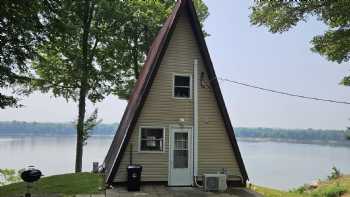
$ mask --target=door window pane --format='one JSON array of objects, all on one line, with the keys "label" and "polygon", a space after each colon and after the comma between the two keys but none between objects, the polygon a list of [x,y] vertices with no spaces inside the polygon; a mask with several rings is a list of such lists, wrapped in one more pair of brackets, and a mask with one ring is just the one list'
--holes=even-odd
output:
[{"label": "door window pane", "polygon": [[175,133],[175,149],[178,150],[186,150],[188,149],[187,145],[188,139],[187,141],[188,134],[186,133]]},{"label": "door window pane", "polygon": [[188,133],[175,133],[174,138],[174,168],[188,168]]},{"label": "door window pane", "polygon": [[174,150],[174,168],[188,168],[188,150]]}]

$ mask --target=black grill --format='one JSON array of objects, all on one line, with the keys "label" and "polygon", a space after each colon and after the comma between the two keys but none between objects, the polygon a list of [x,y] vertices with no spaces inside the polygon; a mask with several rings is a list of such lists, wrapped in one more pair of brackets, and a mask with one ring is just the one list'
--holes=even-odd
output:
[{"label": "black grill", "polygon": [[41,178],[42,174],[40,170],[32,168],[31,168],[24,170],[21,174],[21,176],[22,180],[28,183],[32,183],[39,180]]},{"label": "black grill", "polygon": [[37,181],[43,176],[40,170],[34,168],[34,166],[29,166],[28,168],[23,170],[20,175],[23,181],[25,181],[27,184],[27,192],[25,193],[25,197],[31,197],[30,191],[30,187],[31,189],[33,183]]}]

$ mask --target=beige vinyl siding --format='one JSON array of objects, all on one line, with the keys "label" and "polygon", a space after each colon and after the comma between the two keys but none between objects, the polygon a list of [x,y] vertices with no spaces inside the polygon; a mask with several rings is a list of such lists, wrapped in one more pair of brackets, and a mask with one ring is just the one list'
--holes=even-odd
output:
[{"label": "beige vinyl siding", "polygon": [[[199,98],[198,101],[198,126],[199,124],[198,133],[198,174],[201,175],[204,173],[216,173],[222,171],[224,168],[230,176],[229,179],[237,179],[237,176],[241,176],[240,170],[236,159],[228,136],[226,130],[221,113],[218,107],[212,88],[209,83],[210,79],[205,74],[205,84],[206,88],[199,88],[198,91]],[[199,69],[199,73],[204,72],[206,73],[205,69],[202,65]]]},{"label": "beige vinyl siding", "polygon": [[[142,181],[168,181],[169,137],[169,127],[179,124],[180,117],[186,121],[182,124],[188,126],[192,126],[193,106],[192,99],[177,99],[173,97],[173,78],[174,74],[193,74],[193,67],[194,59],[199,59],[199,77],[201,72],[206,73],[196,40],[193,33],[186,13],[181,13],[165,54],[162,61],[144,105],[131,136],[130,141],[122,159],[120,166],[114,179],[115,182],[122,182],[126,181],[126,168],[129,163],[130,147],[131,142],[133,146],[133,163],[143,165]],[[199,153],[199,174],[206,173],[215,173],[225,168],[231,175],[240,175],[230,142],[225,130],[224,124],[211,88],[199,88],[199,137],[198,141]],[[143,153],[138,151],[139,147],[139,130],[142,126],[165,128],[165,149],[164,153]]]}]

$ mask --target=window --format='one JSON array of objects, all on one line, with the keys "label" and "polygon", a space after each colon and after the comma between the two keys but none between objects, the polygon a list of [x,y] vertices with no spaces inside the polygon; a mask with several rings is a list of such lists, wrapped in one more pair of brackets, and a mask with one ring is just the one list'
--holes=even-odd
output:
[{"label": "window", "polygon": [[190,98],[191,96],[191,80],[190,76],[179,75],[175,75],[174,78],[174,94],[173,92],[174,97],[179,98]]},{"label": "window", "polygon": [[141,132],[140,137],[141,137],[140,142],[140,151],[161,152],[164,150],[164,129],[162,128],[141,128]]}]

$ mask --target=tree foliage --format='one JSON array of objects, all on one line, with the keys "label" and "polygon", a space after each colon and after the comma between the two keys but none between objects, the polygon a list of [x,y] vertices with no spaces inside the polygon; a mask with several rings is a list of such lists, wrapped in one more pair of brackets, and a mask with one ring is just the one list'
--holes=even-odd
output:
[{"label": "tree foliage", "polygon": [[85,120],[84,125],[83,140],[83,144],[86,145],[87,145],[87,141],[90,136],[91,138],[91,134],[94,129],[102,122],[102,119],[98,119],[98,109],[95,109],[91,115]]},{"label": "tree foliage", "polygon": [[[321,1],[317,0],[311,0],[309,1],[254,1],[254,5],[251,7],[252,12],[250,16],[251,22],[254,25],[267,27],[271,33],[282,33],[296,26],[300,21],[307,21],[310,17],[314,17],[318,20],[323,22],[328,28],[323,35],[316,35],[311,42],[313,51],[321,55],[326,57],[329,61],[333,61],[339,63],[349,62],[350,56],[350,4],[348,0],[325,0]],[[343,78],[342,84],[346,85],[350,85],[350,76]]]},{"label": "tree foliage", "polygon": [[18,96],[29,93],[27,85],[30,83],[30,71],[28,61],[36,57],[36,53],[35,49],[43,40],[45,36],[45,23],[40,19],[44,17],[49,19],[49,10],[47,6],[50,0],[43,1],[32,0],[28,1],[12,0],[2,0],[0,8],[0,90],[0,108],[2,109],[6,107],[17,107],[21,105],[18,102]]},{"label": "tree foliage", "polygon": [[[88,97],[92,102],[97,102],[103,100],[105,96],[112,94],[117,95],[122,98],[127,99],[135,82],[138,77],[140,68],[145,60],[145,55],[150,45],[165,19],[171,11],[174,5],[175,1],[171,0],[165,1],[146,1],[142,0],[128,1],[108,1],[104,0],[94,2],[94,10],[91,16],[91,24],[88,41],[89,64],[92,64],[88,68],[88,84],[89,88]],[[79,13],[77,7],[82,6],[76,1],[71,1],[63,0],[56,10],[56,17],[51,21],[48,37],[48,41],[39,50],[41,56],[40,60],[35,66],[36,71],[40,79],[35,82],[35,86],[40,88],[43,92],[52,91],[55,96],[61,96],[68,99],[78,100],[79,96],[78,90],[80,86],[80,81],[79,77],[81,70],[79,67],[79,56],[76,55],[82,50],[81,41],[81,31],[82,17],[83,12]],[[194,0],[195,4],[198,8],[198,13],[201,23],[209,16],[208,9],[202,0]]]}]

